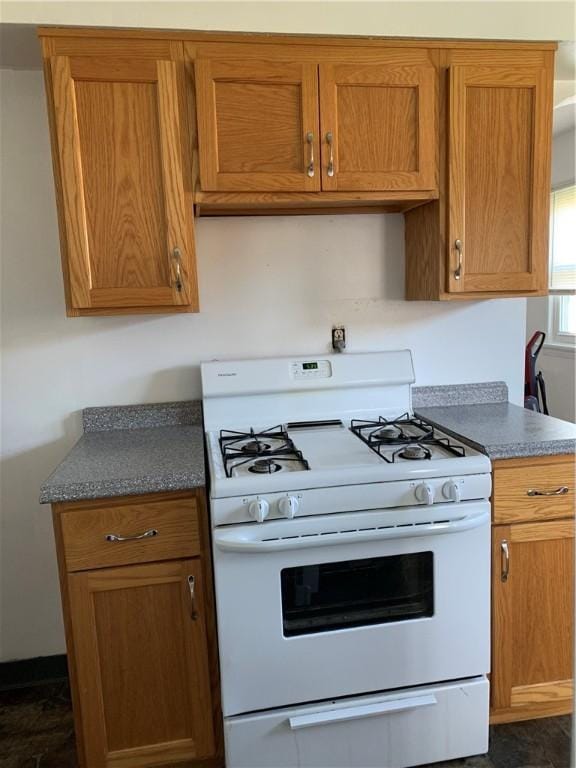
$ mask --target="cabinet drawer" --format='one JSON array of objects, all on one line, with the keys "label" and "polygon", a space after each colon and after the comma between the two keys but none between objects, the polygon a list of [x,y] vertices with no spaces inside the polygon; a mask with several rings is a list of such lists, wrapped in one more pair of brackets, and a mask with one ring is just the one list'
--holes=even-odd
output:
[{"label": "cabinet drawer", "polygon": [[87,569],[191,557],[199,554],[200,549],[197,502],[194,498],[136,504],[100,506],[96,509],[74,510],[61,513],[62,532],[66,565],[68,572]]},{"label": "cabinet drawer", "polygon": [[[488,748],[488,682],[484,677],[431,686],[399,690],[395,692],[350,698],[227,718],[224,725],[226,737],[226,764],[241,768],[281,768],[329,766],[333,768],[397,768],[453,759],[486,752]],[[445,731],[445,738],[433,738],[432,735]],[[445,728],[448,719],[452,727]]]},{"label": "cabinet drawer", "polygon": [[504,462],[495,465],[494,472],[493,501],[493,518],[495,523],[507,523],[562,518],[574,515],[574,493],[575,483],[574,463],[570,457],[563,457],[566,461],[553,462],[531,463],[510,462],[511,466]]}]

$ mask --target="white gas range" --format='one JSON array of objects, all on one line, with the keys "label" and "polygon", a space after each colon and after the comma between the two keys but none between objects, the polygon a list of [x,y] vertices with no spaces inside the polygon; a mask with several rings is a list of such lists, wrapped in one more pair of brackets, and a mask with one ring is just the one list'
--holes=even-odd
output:
[{"label": "white gas range", "polygon": [[487,751],[488,721],[490,516],[490,460],[412,415],[410,386],[414,380],[411,353],[407,351],[203,363],[202,379],[210,474],[210,500],[227,768],[400,768]]}]

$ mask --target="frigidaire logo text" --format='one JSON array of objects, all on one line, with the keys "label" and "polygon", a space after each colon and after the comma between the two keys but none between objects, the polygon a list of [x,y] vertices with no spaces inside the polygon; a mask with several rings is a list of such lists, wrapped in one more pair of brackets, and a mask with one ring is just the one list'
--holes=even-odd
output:
[{"label": "frigidaire logo text", "polygon": [[230,377],[237,376],[237,373],[233,372],[231,373],[218,373],[217,376],[220,377]]}]

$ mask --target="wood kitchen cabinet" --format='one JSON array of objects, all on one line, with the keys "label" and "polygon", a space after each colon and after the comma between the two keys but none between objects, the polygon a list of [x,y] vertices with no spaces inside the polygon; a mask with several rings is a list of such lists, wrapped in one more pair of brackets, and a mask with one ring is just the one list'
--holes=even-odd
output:
[{"label": "wood kitchen cabinet", "polygon": [[453,300],[546,294],[554,43],[545,43],[233,34],[177,31],[46,28],[40,30],[44,59],[67,310],[68,316],[199,311],[193,216],[322,213],[401,212],[405,214],[406,298],[414,300]]},{"label": "wood kitchen cabinet", "polygon": [[446,139],[443,158],[439,200],[406,213],[406,294],[409,299],[446,299],[494,297],[504,295],[541,295],[547,293],[548,234],[553,68],[553,52],[517,52],[513,59],[495,51],[480,57],[471,52],[464,57],[460,51],[443,56],[442,85]]},{"label": "wood kitchen cabinet", "polygon": [[220,766],[220,725],[211,577],[203,491],[195,493],[179,493],[57,504],[53,505],[79,758],[82,768],[146,767],[193,760],[204,766]]},{"label": "wood kitchen cabinet", "polygon": [[240,191],[253,190],[316,191],[320,189],[317,66],[309,62],[267,61],[200,58],[195,63],[195,74],[199,144],[200,174],[202,189],[209,191]]},{"label": "wood kitchen cabinet", "polygon": [[424,54],[381,50],[359,63],[353,61],[354,49],[341,50],[338,63],[330,61],[330,52],[316,51],[315,59],[295,46],[287,61],[260,61],[256,59],[220,58],[217,52],[194,60],[201,186],[203,191],[338,191],[433,190],[436,186],[436,117],[435,110],[436,70]]},{"label": "wood kitchen cabinet", "polygon": [[198,311],[196,276],[190,142],[187,115],[185,68],[182,43],[135,40],[111,41],[44,37],[43,49],[53,152],[67,311],[69,315]]},{"label": "wood kitchen cabinet", "polygon": [[320,109],[322,141],[322,189],[335,191],[418,190],[433,190],[437,187],[436,168],[436,152],[437,142],[435,101],[437,72],[432,64],[425,65],[403,64],[396,59],[393,63],[320,63]]},{"label": "wood kitchen cabinet", "polygon": [[494,472],[492,560],[492,636],[491,723],[505,722],[564,714],[572,711],[574,626],[574,466],[572,456],[495,461]]}]

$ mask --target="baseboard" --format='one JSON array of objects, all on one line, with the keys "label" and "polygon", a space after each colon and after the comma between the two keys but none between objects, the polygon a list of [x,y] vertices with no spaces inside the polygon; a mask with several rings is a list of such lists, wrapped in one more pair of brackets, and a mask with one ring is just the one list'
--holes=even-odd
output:
[{"label": "baseboard", "polygon": [[62,681],[68,678],[67,656],[65,654],[57,655],[0,663],[0,690],[38,685],[45,683]]}]

